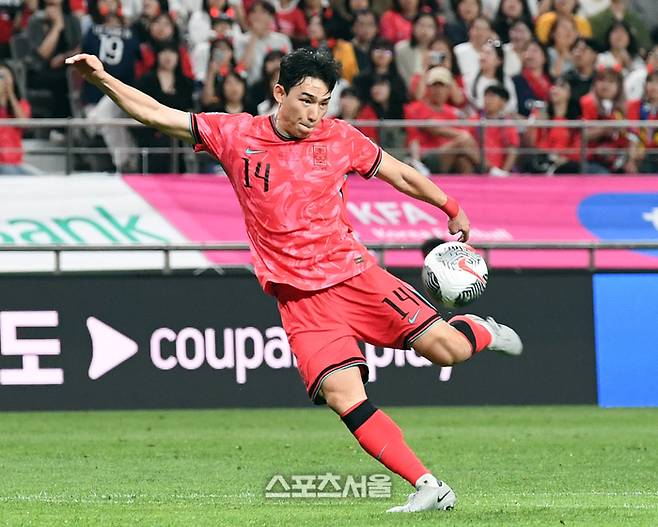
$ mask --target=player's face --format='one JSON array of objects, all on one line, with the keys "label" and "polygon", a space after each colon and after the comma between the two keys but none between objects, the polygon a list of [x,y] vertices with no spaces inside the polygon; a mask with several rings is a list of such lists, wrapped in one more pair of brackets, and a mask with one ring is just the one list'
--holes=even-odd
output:
[{"label": "player's face", "polygon": [[277,123],[286,134],[298,138],[304,138],[309,136],[327,113],[329,100],[331,95],[325,82],[317,78],[306,77],[301,83],[291,88],[287,94],[281,85],[277,84],[274,88],[274,98],[280,105],[277,117]]}]

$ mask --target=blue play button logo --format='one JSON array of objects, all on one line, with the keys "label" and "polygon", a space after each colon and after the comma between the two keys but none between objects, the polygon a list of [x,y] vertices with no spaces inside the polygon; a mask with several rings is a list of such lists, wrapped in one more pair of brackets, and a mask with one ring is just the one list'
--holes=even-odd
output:
[{"label": "blue play button logo", "polygon": [[[578,208],[578,216],[580,223],[602,241],[658,240],[658,193],[604,193],[590,196],[582,201]],[[649,256],[658,257],[658,250],[644,250],[639,252]]]}]

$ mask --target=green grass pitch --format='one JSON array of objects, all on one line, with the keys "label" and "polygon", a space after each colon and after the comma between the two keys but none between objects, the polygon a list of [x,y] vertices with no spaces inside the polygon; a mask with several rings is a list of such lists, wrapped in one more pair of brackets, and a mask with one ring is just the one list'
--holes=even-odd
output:
[{"label": "green grass pitch", "polygon": [[404,515],[386,515],[386,508],[404,502],[412,487],[394,476],[391,498],[266,499],[265,488],[273,475],[319,474],[366,475],[387,473],[361,449],[336,416],[326,409],[32,413],[6,413],[0,416],[0,525],[62,525],[245,526],[249,525],[332,526],[428,525],[473,526],[658,526],[658,409],[608,410],[591,407],[512,407],[446,408],[387,408],[406,433],[407,440],[429,467],[455,489],[459,501],[455,511]]}]

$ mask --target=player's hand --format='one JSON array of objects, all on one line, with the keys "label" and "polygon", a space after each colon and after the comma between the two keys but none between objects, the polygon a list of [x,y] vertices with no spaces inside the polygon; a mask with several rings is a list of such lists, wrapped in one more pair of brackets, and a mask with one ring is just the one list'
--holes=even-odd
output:
[{"label": "player's hand", "polygon": [[77,54],[66,59],[65,64],[72,66],[78,71],[83,78],[89,82],[93,82],[94,78],[104,71],[103,65],[99,59],[96,56],[82,53],[84,54]]},{"label": "player's hand", "polygon": [[460,208],[458,215],[448,221],[448,227],[450,234],[455,234],[460,233],[459,241],[464,242],[468,241],[470,233],[470,222],[464,211]]}]

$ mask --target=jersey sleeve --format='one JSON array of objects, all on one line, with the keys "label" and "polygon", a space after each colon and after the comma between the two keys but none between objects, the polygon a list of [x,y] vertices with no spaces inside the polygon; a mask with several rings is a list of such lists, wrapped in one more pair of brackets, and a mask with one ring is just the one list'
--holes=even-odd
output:
[{"label": "jersey sleeve", "polygon": [[226,144],[225,138],[230,136],[230,131],[234,126],[238,114],[216,113],[190,113],[190,130],[194,138],[194,149],[196,152],[205,151],[217,158],[221,160]]},{"label": "jersey sleeve", "polygon": [[357,172],[367,180],[377,173],[382,160],[382,149],[374,143],[360,131],[346,123],[345,138],[347,144],[351,145],[351,150],[352,170]]}]

